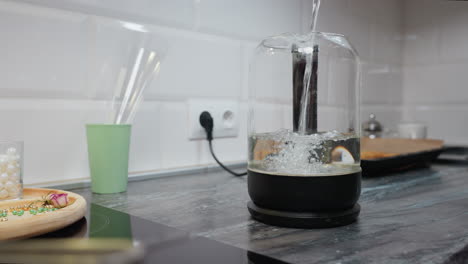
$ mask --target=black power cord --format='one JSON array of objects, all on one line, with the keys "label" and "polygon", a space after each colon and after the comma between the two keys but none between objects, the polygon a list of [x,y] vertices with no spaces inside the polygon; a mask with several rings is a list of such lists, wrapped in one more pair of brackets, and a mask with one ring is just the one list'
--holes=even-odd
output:
[{"label": "black power cord", "polygon": [[205,130],[207,135],[207,139],[209,144],[209,148],[212,156],[219,166],[231,174],[238,177],[247,175],[247,172],[239,173],[233,171],[220,162],[214,153],[212,144],[213,136],[212,134],[213,130],[214,122],[213,124],[213,119],[210,113],[206,111],[203,111],[200,116],[199,121],[201,125]]}]

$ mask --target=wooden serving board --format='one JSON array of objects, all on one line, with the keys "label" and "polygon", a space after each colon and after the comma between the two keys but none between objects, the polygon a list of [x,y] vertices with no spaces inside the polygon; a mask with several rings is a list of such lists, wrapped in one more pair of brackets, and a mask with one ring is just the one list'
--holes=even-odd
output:
[{"label": "wooden serving board", "polygon": [[83,218],[86,212],[86,200],[81,196],[76,193],[52,189],[32,188],[25,188],[23,192],[23,199],[17,200],[0,201],[0,210],[6,209],[10,209],[10,207],[27,205],[42,198],[51,193],[68,193],[68,204],[66,207],[50,212],[33,215],[26,210],[22,216],[13,215],[11,212],[8,212],[8,221],[0,222],[0,240],[27,238],[37,236],[63,228]]},{"label": "wooden serving board", "polygon": [[367,138],[361,138],[361,152],[370,151],[375,152],[379,152],[389,154],[393,154],[397,155],[414,153],[438,149],[442,148],[443,144],[443,140],[427,139],[416,139],[394,138],[377,138],[373,139]]},{"label": "wooden serving board", "polygon": [[363,172],[362,176],[370,177],[417,168],[427,167],[443,150],[443,140],[427,139],[414,139],[392,138],[375,138],[377,139],[361,138],[361,165]]}]

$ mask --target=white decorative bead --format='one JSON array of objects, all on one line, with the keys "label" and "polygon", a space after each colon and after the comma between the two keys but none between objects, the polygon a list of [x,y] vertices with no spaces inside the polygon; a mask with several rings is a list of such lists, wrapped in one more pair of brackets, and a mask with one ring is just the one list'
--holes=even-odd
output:
[{"label": "white decorative bead", "polygon": [[16,172],[13,173],[9,175],[9,180],[19,180],[19,174]]},{"label": "white decorative bead", "polygon": [[9,163],[7,167],[7,173],[11,173],[9,174],[13,173],[13,170],[17,170],[16,162],[14,163]]},{"label": "white decorative bead", "polygon": [[6,154],[10,156],[16,155],[17,150],[16,149],[16,148],[11,147],[7,149]]},{"label": "white decorative bead", "polygon": [[19,155],[12,155],[8,156],[8,159],[7,159],[10,164],[17,164],[20,159]]},{"label": "white decorative bead", "polygon": [[17,172],[17,170],[16,166],[9,164],[6,169],[7,173],[11,174]]},{"label": "white decorative bead", "polygon": [[6,165],[9,159],[6,155],[0,155],[0,165]]},{"label": "white decorative bead", "polygon": [[9,177],[7,173],[3,173],[1,174],[0,175],[0,182],[4,183],[8,181]]},{"label": "white decorative bead", "polygon": [[17,195],[18,197],[18,189],[15,187],[13,187],[9,189],[6,189],[9,194],[10,197],[15,198]]},{"label": "white decorative bead", "polygon": [[0,193],[0,199],[3,199],[9,196],[9,193],[4,189],[5,190],[1,190]]},{"label": "white decorative bead", "polygon": [[7,181],[4,185],[6,190],[10,191],[16,189],[16,187],[14,183],[10,181]]},{"label": "white decorative bead", "polygon": [[21,176],[20,170],[21,162],[21,158],[16,148],[12,147],[7,149],[6,154],[0,154],[0,200],[8,197],[15,198],[19,196],[20,191],[22,187],[20,178]]},{"label": "white decorative bead", "polygon": [[6,157],[0,157],[0,170],[1,172],[5,172],[8,164],[8,160],[5,155],[1,155]]}]

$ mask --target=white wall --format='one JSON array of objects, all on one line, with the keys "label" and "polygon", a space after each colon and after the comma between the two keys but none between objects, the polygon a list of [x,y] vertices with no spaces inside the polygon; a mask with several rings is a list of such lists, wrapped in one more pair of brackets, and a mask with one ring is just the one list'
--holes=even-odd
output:
[{"label": "white wall", "polygon": [[[401,106],[403,101],[402,94],[402,73],[401,69],[402,59],[402,39],[401,35],[403,28],[402,13],[404,0],[322,0],[321,11],[319,15],[318,27],[319,31],[340,33],[346,35],[357,50],[363,63],[362,72],[362,85],[361,93],[362,103],[361,110],[362,114],[361,121],[367,120],[370,113],[375,113],[385,127],[394,128],[401,119]],[[304,22],[303,27],[305,31],[310,23],[310,1],[306,1],[306,5],[303,11]]]},{"label": "white wall", "polygon": [[[153,34],[166,40],[169,47],[169,52],[161,67],[160,77],[147,91],[145,103],[134,121],[130,165],[131,172],[152,171],[213,163],[205,141],[188,141],[187,136],[187,99],[199,98],[230,99],[238,101],[241,108],[239,137],[216,140],[215,147],[219,158],[227,162],[246,160],[246,122],[247,72],[249,57],[258,41],[266,36],[288,31],[307,31],[311,2],[304,0],[137,0],[133,1],[117,0],[24,0],[19,1],[0,1],[0,30],[2,37],[0,44],[0,121],[3,125],[0,131],[0,139],[21,139],[25,141],[25,182],[30,183],[87,178],[88,172],[84,124],[105,121],[106,114],[105,95],[96,85],[95,72],[90,71],[101,57],[93,52],[96,39],[109,43],[109,52],[118,51],[124,44],[133,42],[134,36],[121,28],[121,21],[140,23]],[[402,99],[401,80],[401,20],[402,0],[323,0],[318,30],[348,34],[363,59],[363,114],[375,112],[382,121],[392,126],[400,120]]]},{"label": "white wall", "polygon": [[404,31],[405,35],[404,42],[404,54],[403,58],[404,68],[403,84],[404,88],[404,120],[409,121],[419,121],[427,124],[429,137],[443,139],[452,144],[468,144],[468,83],[468,1],[413,0],[406,0],[404,7]]}]

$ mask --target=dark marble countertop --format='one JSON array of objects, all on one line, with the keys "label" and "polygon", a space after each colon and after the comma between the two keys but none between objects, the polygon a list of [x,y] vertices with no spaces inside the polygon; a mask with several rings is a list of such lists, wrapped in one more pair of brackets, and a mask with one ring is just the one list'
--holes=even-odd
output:
[{"label": "dark marble countertop", "polygon": [[294,263],[443,263],[451,258],[468,244],[468,166],[457,166],[438,165],[431,168],[374,178],[364,178],[363,183],[362,194],[359,202],[362,208],[358,222],[347,226],[328,229],[306,230],[268,226],[251,219],[246,207],[249,200],[245,177],[237,178],[222,171],[189,175],[173,176],[142,181],[131,182],[126,193],[105,195],[91,194],[90,190],[86,188],[71,190],[84,196],[88,201],[173,227],[189,231],[195,234]]}]

